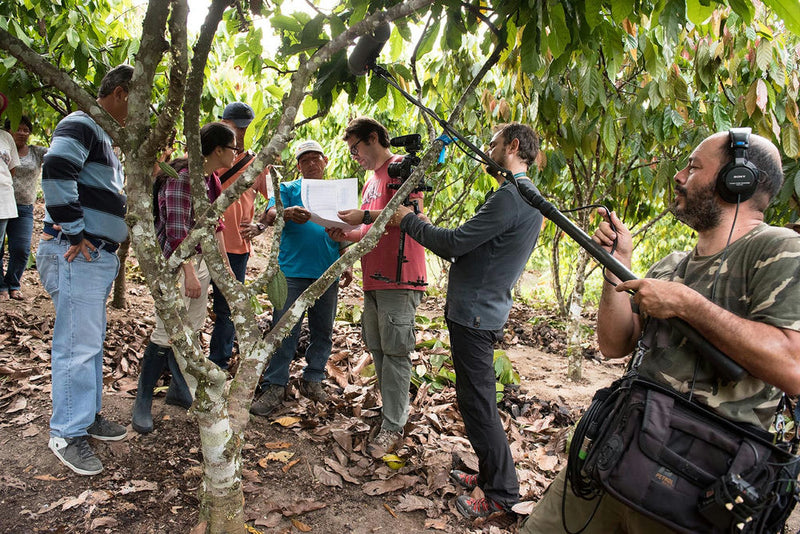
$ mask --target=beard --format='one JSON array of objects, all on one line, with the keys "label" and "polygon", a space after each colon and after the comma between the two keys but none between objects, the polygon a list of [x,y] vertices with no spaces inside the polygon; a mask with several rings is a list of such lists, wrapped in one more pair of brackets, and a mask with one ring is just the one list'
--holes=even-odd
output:
[{"label": "beard", "polygon": [[676,198],[670,209],[674,216],[679,220],[694,230],[699,232],[709,230],[714,228],[718,225],[721,218],[722,210],[716,198],[715,183],[712,182],[704,188],[693,193],[689,194],[684,186],[676,185],[675,191],[684,194],[685,204],[683,208],[678,207]]}]

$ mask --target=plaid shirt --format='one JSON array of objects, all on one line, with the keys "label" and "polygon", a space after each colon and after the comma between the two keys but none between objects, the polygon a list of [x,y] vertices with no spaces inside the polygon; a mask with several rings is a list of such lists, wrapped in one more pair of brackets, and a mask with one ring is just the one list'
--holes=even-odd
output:
[{"label": "plaid shirt", "polygon": [[[169,178],[160,189],[158,195],[158,204],[159,216],[156,225],[156,233],[165,258],[169,258],[195,224],[188,167],[180,170],[178,179]],[[213,173],[205,177],[206,192],[210,202],[214,202],[221,193],[222,188],[217,174]],[[220,232],[225,227],[220,219],[215,232]],[[196,248],[197,252],[201,252],[199,243]]]}]

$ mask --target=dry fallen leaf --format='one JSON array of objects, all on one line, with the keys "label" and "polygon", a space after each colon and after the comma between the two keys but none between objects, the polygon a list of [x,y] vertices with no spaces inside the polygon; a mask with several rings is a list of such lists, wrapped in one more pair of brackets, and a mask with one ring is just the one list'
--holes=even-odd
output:
[{"label": "dry fallen leaf", "polygon": [[312,499],[302,499],[282,508],[283,515],[287,517],[300,515],[312,511],[318,510],[326,507],[326,504]]},{"label": "dry fallen leaf", "polygon": [[407,512],[426,509],[436,507],[433,501],[424,497],[408,494],[406,495],[401,495],[399,499],[399,503],[396,507],[398,511]]},{"label": "dry fallen leaf", "polygon": [[293,518],[291,521],[294,527],[303,532],[309,532],[313,529],[310,526],[298,520]]},{"label": "dry fallen leaf", "polygon": [[273,423],[274,425],[276,423],[284,427],[290,427],[297,424],[301,421],[300,417],[289,416],[285,416],[274,420]]},{"label": "dry fallen leaf", "polygon": [[22,410],[27,407],[27,398],[20,396],[14,401],[6,411],[6,413],[14,413]]},{"label": "dry fallen leaf", "polygon": [[367,482],[362,487],[362,491],[368,495],[381,495],[393,491],[406,488],[414,485],[419,481],[419,477],[408,475],[398,475],[389,479]]},{"label": "dry fallen leaf", "polygon": [[132,480],[128,485],[121,488],[117,492],[118,494],[123,495],[144,491],[156,491],[158,488],[158,483],[144,480]]},{"label": "dry fallen leaf", "polygon": [[86,490],[75,498],[70,498],[64,502],[61,506],[62,512],[67,510],[83,504],[91,493],[91,490]]},{"label": "dry fallen leaf", "polygon": [[277,452],[270,452],[266,457],[267,460],[274,461],[278,461],[284,463],[288,462],[294,455],[294,453],[289,451],[279,451]]},{"label": "dry fallen leaf", "polygon": [[330,487],[337,487],[342,488],[343,484],[342,477],[335,473],[331,473],[321,466],[315,465],[312,470],[315,478],[321,483]]},{"label": "dry fallen leaf", "polygon": [[93,519],[90,526],[90,531],[101,527],[117,527],[119,523],[115,518],[108,516],[100,517]]},{"label": "dry fallen leaf", "polygon": [[432,529],[444,531],[448,530],[448,522],[444,519],[426,519],[424,526],[427,529]]},{"label": "dry fallen leaf", "polygon": [[254,525],[258,527],[274,528],[279,525],[283,518],[282,514],[275,512],[271,512],[267,516],[255,520]]}]

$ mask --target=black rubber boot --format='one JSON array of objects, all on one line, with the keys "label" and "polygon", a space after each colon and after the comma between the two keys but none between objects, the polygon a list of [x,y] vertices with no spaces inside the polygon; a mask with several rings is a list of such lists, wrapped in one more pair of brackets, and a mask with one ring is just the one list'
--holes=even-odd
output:
[{"label": "black rubber boot", "polygon": [[165,403],[178,406],[188,410],[191,406],[193,399],[186,382],[180,370],[178,363],[175,358],[173,350],[170,349],[167,355],[167,361],[172,377],[166,394]]},{"label": "black rubber boot", "polygon": [[142,360],[138,382],[136,399],[133,408],[131,424],[135,431],[143,434],[151,432],[153,428],[153,422],[151,412],[153,393],[156,384],[159,379],[166,364],[166,355],[170,347],[162,347],[154,343],[150,342],[146,348]]}]

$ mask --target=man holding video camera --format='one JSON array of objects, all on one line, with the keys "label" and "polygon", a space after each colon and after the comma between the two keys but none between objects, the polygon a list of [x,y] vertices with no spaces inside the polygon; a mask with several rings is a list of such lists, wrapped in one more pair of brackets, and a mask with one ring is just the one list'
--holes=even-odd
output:
[{"label": "man holding video camera", "polygon": [[[519,499],[519,486],[511,452],[497,408],[495,371],[493,365],[494,343],[501,339],[512,303],[511,290],[521,274],[536,243],[542,224],[542,214],[523,200],[515,186],[500,175],[495,175],[499,187],[487,200],[474,217],[455,229],[440,228],[417,216],[405,205],[399,208],[391,222],[435,254],[451,261],[447,294],[446,317],[456,378],[457,399],[468,437],[478,457],[479,473],[475,475],[456,470],[451,472],[451,478],[466,489],[481,488],[486,497],[477,499],[462,494],[456,501],[457,510],[467,518],[483,517],[502,510],[509,510]],[[500,166],[512,172],[516,180],[527,181],[527,172],[539,154],[539,138],[530,127],[517,123],[500,125],[489,143],[488,155]]]},{"label": "man holding video camera", "polygon": [[[398,254],[401,247],[399,228],[387,228],[376,247],[361,258],[363,276],[364,306],[362,317],[363,338],[372,355],[382,399],[382,422],[380,431],[374,436],[368,448],[370,454],[377,458],[395,450],[401,443],[409,412],[409,391],[412,365],[410,354],[415,348],[415,313],[424,293],[426,282],[425,252],[422,246],[412,240],[404,240],[402,280],[395,279]],[[400,182],[391,178],[388,171],[389,164],[403,160],[403,156],[395,155],[391,152],[388,130],[373,118],[361,117],[353,120],[346,127],[343,139],[347,142],[351,156],[363,169],[375,171],[363,187],[361,209],[343,211],[338,214],[345,223],[362,226],[346,235],[340,229],[327,229],[334,240],[360,240],[370,228],[371,224],[397,192],[392,186]],[[423,206],[422,194],[418,192],[409,195],[421,212]]]},{"label": "man holding video camera", "polygon": [[[781,186],[783,175],[779,151],[771,142],[742,128],[706,137],[691,154],[686,167],[675,175],[674,215],[698,234],[693,251],[672,253],[651,267],[646,278],[622,283],[610,273],[605,282],[598,312],[597,334],[601,351],[608,358],[626,357],[640,342],[642,358],[637,371],[641,377],[681,392],[692,392],[693,399],[727,420],[749,428],[768,429],[775,418],[782,391],[792,395],[800,392],[800,263],[800,238],[790,230],[764,224],[764,211]],[[684,503],[686,486],[691,480],[661,468],[653,477],[648,486],[662,498],[651,498],[649,491],[639,509],[651,511],[652,518],[608,494],[599,501],[580,499],[566,483],[564,469],[552,483],[520,531],[527,534],[576,531],[588,521],[584,533],[624,532],[649,534],[674,531],[663,522],[674,520],[652,512],[654,503],[678,517],[699,513],[700,501]],[[725,381],[714,366],[664,320],[680,317],[749,373],[739,381]],[[593,238],[629,268],[633,249],[631,234],[614,213],[601,213],[604,219]],[[711,457],[716,449],[708,447],[695,449]],[[728,511],[741,503],[731,495]],[[741,176],[749,184],[745,190],[738,190]],[[694,448],[681,456],[687,465]],[[670,502],[671,491],[682,495]],[[635,291],[633,310],[629,291]]]}]

